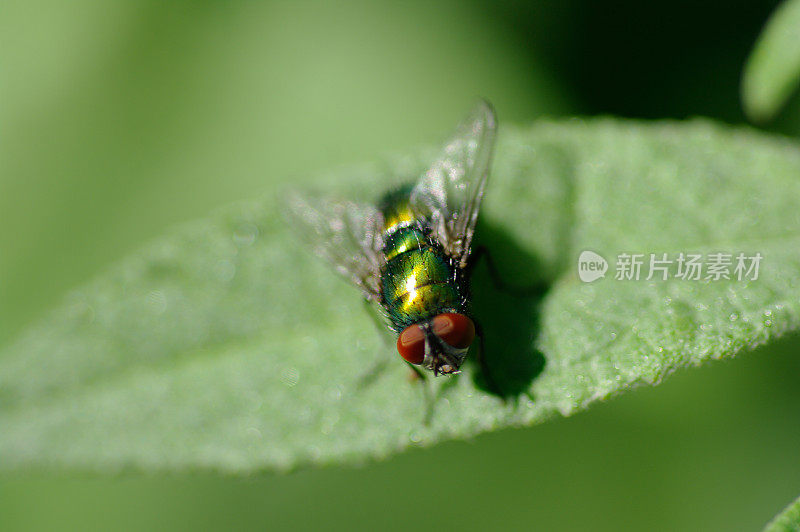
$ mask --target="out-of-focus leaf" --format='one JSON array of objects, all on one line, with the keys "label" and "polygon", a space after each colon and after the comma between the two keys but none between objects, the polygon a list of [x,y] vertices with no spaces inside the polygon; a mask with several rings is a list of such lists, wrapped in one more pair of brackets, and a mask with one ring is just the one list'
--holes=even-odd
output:
[{"label": "out-of-focus leaf", "polygon": [[798,498],[788,506],[769,523],[768,523],[763,532],[800,532],[800,498]]},{"label": "out-of-focus leaf", "polygon": [[775,12],[765,26],[746,64],[742,82],[742,100],[745,111],[752,120],[760,122],[772,118],[785,103],[800,83],[800,0],[786,0]]},{"label": "out-of-focus leaf", "polygon": [[[535,424],[557,415],[569,415],[633,386],[656,384],[676,369],[733,356],[797,329],[800,324],[800,151],[794,143],[747,130],[730,130],[706,121],[649,124],[603,119],[502,128],[479,231],[507,279],[520,285],[544,277],[553,286],[541,301],[495,293],[481,266],[475,278],[476,314],[484,320],[492,377],[510,394],[505,400],[484,390],[476,366],[468,364],[462,375],[433,381],[434,407],[430,424],[423,424],[427,404],[418,382],[407,381],[407,368],[377,334],[355,290],[302,250],[277,213],[280,199],[257,200],[234,206],[171,232],[69,296],[63,304],[0,352],[0,467],[8,469],[55,466],[108,471],[128,467],[144,470],[214,469],[240,474],[310,464],[352,462],[503,427]],[[613,259],[620,253],[762,253],[763,261],[756,281],[615,281]],[[378,195],[389,177],[418,175],[426,165],[426,149],[373,167],[336,171],[339,195],[369,189]],[[607,277],[588,284],[577,280],[576,257],[587,248],[613,262]],[[387,369],[362,388],[358,384],[376,360],[389,360]]]}]

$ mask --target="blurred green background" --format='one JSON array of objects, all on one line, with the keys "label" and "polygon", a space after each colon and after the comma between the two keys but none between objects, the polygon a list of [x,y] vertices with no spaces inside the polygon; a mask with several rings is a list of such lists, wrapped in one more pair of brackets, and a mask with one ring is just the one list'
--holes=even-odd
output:
[{"label": "blurred green background", "polygon": [[[739,101],[739,80],[744,60],[776,1],[659,2],[574,0],[422,2],[106,2],[4,2],[0,14],[2,103],[0,117],[0,345],[61,299],[68,289],[87,280],[170,225],[201,216],[217,206],[249,196],[268,194],[285,182],[311,182],[324,170],[439,140],[481,94],[495,103],[501,122],[530,122],[538,117],[604,114],[646,118],[709,116],[735,124],[745,122]],[[753,355],[677,375],[658,388],[639,390],[573,418],[523,430],[510,430],[406,453],[381,463],[239,479],[209,475],[94,477],[77,473],[0,475],[0,526],[1,530],[263,528],[384,526],[391,529],[441,527],[472,529],[502,526],[547,530],[757,530],[800,492],[800,340],[796,336]],[[800,103],[796,97],[769,130],[800,135]]]}]

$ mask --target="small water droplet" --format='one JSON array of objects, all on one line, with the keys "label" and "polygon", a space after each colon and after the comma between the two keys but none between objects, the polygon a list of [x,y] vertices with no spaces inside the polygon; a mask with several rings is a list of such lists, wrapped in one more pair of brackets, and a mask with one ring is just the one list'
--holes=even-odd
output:
[{"label": "small water droplet", "polygon": [[233,242],[240,246],[248,246],[254,243],[259,234],[259,229],[253,224],[245,223],[236,228],[233,234]]},{"label": "small water droplet", "polygon": [[333,413],[322,420],[321,429],[320,429],[323,434],[328,435],[333,431],[335,427],[339,420],[339,413]]},{"label": "small water droplet", "polygon": [[236,273],[236,266],[232,261],[223,259],[218,261],[215,267],[215,273],[218,279],[224,282],[230,282],[234,277]]},{"label": "small water droplet", "polygon": [[308,450],[310,458],[314,459],[315,460],[319,459],[322,455],[322,451],[321,450],[318,446],[313,445],[311,446],[310,446]]},{"label": "small water droplet", "polygon": [[342,396],[342,391],[338,386],[333,388],[328,391],[328,398],[332,401],[337,401],[341,400]]}]

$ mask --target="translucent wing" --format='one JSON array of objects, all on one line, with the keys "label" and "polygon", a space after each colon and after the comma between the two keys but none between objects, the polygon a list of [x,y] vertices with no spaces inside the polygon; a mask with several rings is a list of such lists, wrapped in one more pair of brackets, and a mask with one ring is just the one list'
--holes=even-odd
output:
[{"label": "translucent wing", "polygon": [[490,165],[496,129],[496,123],[494,111],[488,102],[481,101],[458,127],[453,137],[448,141],[440,155],[412,191],[411,202],[416,214],[428,218],[436,236],[450,255],[459,260],[462,267],[466,264]]},{"label": "translucent wing", "polygon": [[374,301],[378,299],[379,281],[379,271],[381,263],[381,231],[382,215],[374,206],[348,201],[293,193],[287,197],[285,208],[285,216],[303,240],[307,242],[315,253],[330,262],[337,271],[359,287],[367,298]]}]

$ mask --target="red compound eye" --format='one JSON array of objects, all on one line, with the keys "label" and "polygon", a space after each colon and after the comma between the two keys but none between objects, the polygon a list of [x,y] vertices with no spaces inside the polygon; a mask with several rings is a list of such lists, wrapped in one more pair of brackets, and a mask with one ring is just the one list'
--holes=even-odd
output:
[{"label": "red compound eye", "polygon": [[433,320],[433,332],[449,345],[460,349],[464,349],[470,346],[475,336],[475,327],[473,321],[465,315],[454,313],[447,313],[436,316]]},{"label": "red compound eye", "polygon": [[[475,326],[471,319],[461,314],[453,313],[446,313],[435,316],[432,321],[433,332],[446,343],[456,348],[464,349],[470,346],[475,336]],[[418,324],[414,324],[403,330],[397,339],[397,350],[404,359],[413,364],[420,364],[424,361],[425,347],[425,334]]]},{"label": "red compound eye", "polygon": [[419,326],[414,324],[403,330],[399,336],[397,342],[397,349],[401,356],[407,361],[413,364],[420,364],[423,362],[425,349],[425,334]]}]

